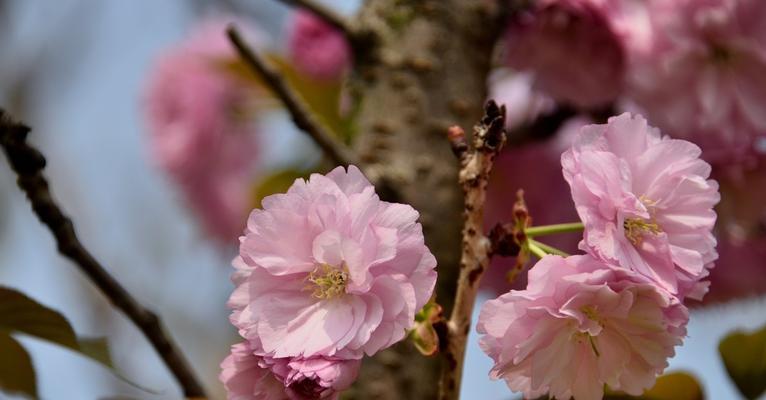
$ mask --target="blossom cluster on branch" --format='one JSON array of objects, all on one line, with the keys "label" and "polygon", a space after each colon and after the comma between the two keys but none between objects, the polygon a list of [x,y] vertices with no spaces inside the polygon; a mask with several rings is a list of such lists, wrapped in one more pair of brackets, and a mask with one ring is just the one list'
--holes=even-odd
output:
[{"label": "blossom cluster on branch", "polygon": [[[650,387],[686,334],[687,300],[701,300],[708,290],[710,270],[717,259],[714,208],[720,200],[718,183],[710,178],[713,167],[738,174],[756,167],[763,154],[766,102],[766,31],[760,28],[765,3],[754,0],[538,0],[513,9],[501,45],[504,53],[487,82],[492,96],[509,101],[509,148],[536,141],[537,147],[497,154],[498,173],[486,178],[503,187],[533,186],[563,173],[563,181],[529,197],[541,220],[577,213],[584,229],[578,248],[585,253],[572,256],[532,238],[518,246],[525,254],[512,273],[519,274],[533,247],[541,259],[520,282],[526,286],[484,304],[478,326],[482,347],[496,362],[490,376],[505,379],[510,388],[531,397],[548,394],[557,398],[601,399],[605,386],[637,396]],[[334,398],[355,380],[362,360],[401,340],[433,292],[436,260],[425,246],[417,212],[408,205],[381,202],[360,170],[353,166],[295,182],[287,192],[262,199],[262,209],[251,212],[236,260],[231,320],[242,338],[222,365],[222,378],[231,399]],[[237,231],[247,197],[243,178],[256,153],[249,126],[240,119],[253,100],[230,59],[232,50],[192,44],[161,69],[151,89],[150,112],[156,156],[185,193],[206,224],[223,237]],[[352,66],[352,35],[344,24],[300,8],[293,13],[287,32],[287,60],[249,55],[234,27],[229,30],[237,50],[285,102],[297,125],[306,131],[336,114],[301,119],[327,105],[317,87],[333,88],[333,100],[346,111],[354,108],[340,83]],[[489,190],[487,198],[487,219],[509,214],[509,203]],[[305,78],[305,98],[315,98],[308,107],[289,106],[299,99],[288,86]],[[317,141],[323,149],[346,148],[341,131]],[[639,115],[623,114],[596,126],[618,109],[644,113],[668,138]],[[523,164],[537,164],[533,175],[519,171]],[[555,193],[570,191],[574,208]],[[301,75],[299,80],[281,79],[280,72]],[[381,63],[397,59],[383,52]],[[334,163],[356,164],[331,157]],[[271,68],[269,62],[291,66]]]},{"label": "blossom cluster on branch", "polygon": [[[627,111],[645,115],[649,122],[673,138],[689,140],[703,149],[702,158],[712,165],[712,176],[720,182],[724,196],[715,233],[720,249],[728,254],[719,261],[723,267],[710,272],[711,290],[704,304],[757,295],[766,291],[758,248],[765,238],[766,208],[749,200],[759,196],[766,171],[766,82],[766,32],[762,27],[766,12],[766,2],[751,0],[541,0],[515,14],[510,20],[503,43],[503,67],[488,80],[492,98],[507,102],[512,114],[507,120],[510,128],[523,132],[541,118],[556,121],[562,109],[570,112],[563,123],[556,123],[532,134],[530,140],[501,154],[488,195],[487,222],[491,225],[509,218],[509,211],[501,205],[514,199],[516,187],[524,187],[535,222],[549,223],[549,219],[563,219],[575,213],[574,207],[555,200],[567,193],[566,184],[555,171],[558,164],[557,148],[571,145],[573,125],[604,121],[605,116]],[[517,171],[530,162],[545,176],[540,178],[555,180],[541,192]],[[567,252],[576,248],[576,234],[553,238],[554,243]],[[500,278],[508,261],[495,259],[488,272]],[[498,293],[510,287],[503,278],[487,281]]]},{"label": "blossom cluster on branch", "polygon": [[561,399],[600,400],[604,393],[604,386],[637,396],[652,386],[685,335],[688,312],[683,303],[686,298],[701,299],[708,287],[704,279],[717,256],[712,230],[716,217],[713,208],[719,199],[717,182],[708,179],[711,167],[700,159],[700,148],[689,142],[664,136],[641,117],[625,114],[611,118],[606,125],[590,125],[581,129],[572,146],[561,158],[564,175],[571,188],[572,197],[585,229],[580,248],[585,254],[565,257],[546,255],[529,271],[526,289],[512,291],[486,303],[482,308],[477,329],[482,334],[481,347],[496,362],[490,376],[505,379],[509,387],[531,398],[547,394]]}]

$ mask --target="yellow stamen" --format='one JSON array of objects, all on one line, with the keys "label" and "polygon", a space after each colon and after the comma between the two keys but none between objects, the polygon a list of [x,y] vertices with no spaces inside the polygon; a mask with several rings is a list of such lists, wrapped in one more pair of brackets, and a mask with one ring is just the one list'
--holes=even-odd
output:
[{"label": "yellow stamen", "polygon": [[658,202],[647,198],[644,194],[639,197],[640,202],[645,206],[651,218],[648,220],[640,218],[629,218],[625,219],[624,224],[625,235],[634,246],[637,246],[641,244],[643,239],[643,235],[647,233],[657,235],[663,231],[657,223],[654,216],[656,211],[655,207]]},{"label": "yellow stamen", "polygon": [[625,235],[631,243],[632,243],[636,246],[640,245],[643,239],[643,235],[646,233],[657,235],[663,231],[656,222],[646,220],[639,218],[627,218],[624,222]]},{"label": "yellow stamen", "polygon": [[312,296],[319,299],[331,299],[345,293],[346,286],[348,279],[348,273],[345,266],[340,269],[326,264],[322,264],[309,274],[307,280],[314,285],[307,285],[307,289],[312,290]]},{"label": "yellow stamen", "polygon": [[586,305],[586,306],[581,307],[580,311],[589,319],[596,322],[603,326],[602,322],[602,318],[599,316],[595,307],[590,305]]}]

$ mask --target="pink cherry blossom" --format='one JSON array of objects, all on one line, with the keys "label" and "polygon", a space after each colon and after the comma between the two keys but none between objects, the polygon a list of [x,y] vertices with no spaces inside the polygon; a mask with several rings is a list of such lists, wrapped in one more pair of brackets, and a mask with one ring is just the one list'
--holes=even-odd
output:
[{"label": "pink cherry blossom", "polygon": [[296,68],[301,72],[313,78],[320,80],[338,80],[349,66],[351,62],[351,52],[348,44],[343,34],[312,13],[307,11],[300,10],[295,12],[288,34],[288,46],[289,56]]},{"label": "pink cherry blossom", "polygon": [[602,106],[615,99],[622,91],[625,60],[622,37],[616,33],[610,23],[611,13],[615,8],[606,6],[608,2],[594,0],[545,0],[537,2],[531,11],[522,13],[513,22],[507,33],[507,65],[520,70],[533,71],[539,89],[560,101],[568,103],[580,108],[590,108]]},{"label": "pink cherry blossom", "polygon": [[220,380],[225,384],[228,400],[299,400],[336,399],[340,391],[347,389],[355,380],[361,364],[361,360],[336,360],[324,358],[315,358],[306,360],[286,359],[273,359],[255,355],[249,343],[244,342],[233,346],[231,354],[222,362]]},{"label": "pink cherry blossom", "polygon": [[233,346],[230,355],[225,358],[221,365],[222,370],[219,377],[227,392],[227,400],[284,400],[286,397],[284,384],[268,369],[259,365],[261,358],[254,355],[248,343],[244,342]]},{"label": "pink cherry blossom", "polygon": [[717,255],[715,248],[716,241],[711,231],[717,219],[713,208],[720,199],[717,182],[708,179],[711,167],[700,159],[700,149],[690,142],[661,136],[659,130],[648,126],[644,117],[625,114],[609,119],[607,124],[585,126],[571,148],[561,156],[564,176],[570,186],[577,211],[586,228],[580,248],[612,264],[631,269],[651,279],[667,290],[682,297],[702,298],[707,284],[699,281],[707,275]]},{"label": "pink cherry blossom", "polygon": [[261,365],[269,368],[284,384],[285,391],[289,399],[294,400],[336,399],[340,392],[350,387],[357,377],[362,360],[348,360],[320,357],[314,357],[309,359],[280,359],[262,358]]},{"label": "pink cherry blossom", "polygon": [[651,46],[644,51],[634,51],[631,64],[630,97],[644,110],[651,121],[672,136],[692,140],[705,150],[705,158],[716,165],[746,169],[754,167],[763,156],[762,144],[766,139],[766,32],[763,22],[766,18],[766,2],[759,0],[680,0],[676,1],[653,1],[650,8],[653,37]]},{"label": "pink cherry blossom", "polygon": [[523,392],[526,398],[536,398],[547,393],[556,399],[601,400],[605,386],[637,396],[653,385],[657,375],[668,365],[667,359],[674,355],[674,346],[681,344],[689,312],[677,299],[634,272],[609,266],[589,255],[568,257],[546,256],[529,271],[529,284],[526,290],[512,291],[482,305],[477,330],[482,335],[479,346],[496,362],[489,375],[494,379],[503,378],[512,390]]},{"label": "pink cherry blossom", "polygon": [[146,111],[150,134],[150,151],[155,163],[166,172],[183,193],[186,201],[199,216],[205,231],[224,242],[234,238],[243,230],[242,221],[247,212],[248,194],[248,180],[257,157],[254,121],[246,116],[252,111],[254,93],[228,70],[226,64],[235,61],[231,47],[222,45],[226,42],[223,22],[201,24],[200,32],[192,33],[189,40],[166,52],[158,59],[151,72],[146,90]]},{"label": "pink cherry blossom", "polygon": [[326,175],[314,174],[306,181],[298,179],[285,194],[271,195],[262,201],[263,209],[254,210],[249,218],[245,236],[241,237],[240,257],[233,262],[236,269],[233,280],[237,286],[228,304],[234,311],[230,319],[242,336],[251,342],[259,355],[275,358],[308,358],[320,356],[359,360],[364,354],[371,355],[403,339],[406,330],[413,325],[415,312],[423,306],[431,296],[436,278],[436,260],[425,245],[421,225],[417,223],[418,213],[408,205],[380,201],[373,187],[356,167],[350,166],[347,171],[340,166]]}]

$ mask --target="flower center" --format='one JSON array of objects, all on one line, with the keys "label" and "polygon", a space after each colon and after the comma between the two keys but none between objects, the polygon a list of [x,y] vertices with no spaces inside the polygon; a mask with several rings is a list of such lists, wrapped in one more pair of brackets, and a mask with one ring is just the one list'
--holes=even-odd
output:
[{"label": "flower center", "polygon": [[631,243],[636,246],[640,245],[643,239],[643,235],[647,233],[656,235],[662,232],[662,230],[656,222],[649,221],[639,218],[627,218],[624,222],[625,235]]},{"label": "flower center", "polygon": [[718,64],[725,64],[731,61],[734,57],[733,51],[722,44],[716,43],[711,43],[709,50],[709,56],[713,63]]},{"label": "flower center", "polygon": [[626,238],[635,246],[641,245],[644,234],[650,234],[657,235],[663,231],[654,219],[656,201],[650,200],[643,195],[638,198],[645,206],[652,217],[649,220],[641,218],[626,218],[623,224]]},{"label": "flower center", "polygon": [[345,266],[339,269],[326,264],[320,264],[308,275],[307,280],[313,285],[308,285],[307,289],[312,290],[312,296],[318,299],[329,299],[337,297],[345,292],[348,276]]},{"label": "flower center", "polygon": [[598,314],[597,310],[594,306],[588,305],[581,307],[580,311],[589,319],[593,321],[598,323],[599,325],[603,326],[603,318]]}]

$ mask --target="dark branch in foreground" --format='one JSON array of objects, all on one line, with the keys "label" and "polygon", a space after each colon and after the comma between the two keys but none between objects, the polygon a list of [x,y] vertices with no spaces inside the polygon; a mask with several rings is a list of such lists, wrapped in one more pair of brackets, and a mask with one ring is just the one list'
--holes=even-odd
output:
[{"label": "dark branch in foreground", "polygon": [[343,165],[360,165],[355,154],[346,146],[335,138],[333,134],[318,120],[298,94],[293,91],[282,76],[264,59],[246,44],[234,26],[228,26],[227,34],[239,55],[254,72],[265,81],[265,82],[283,102],[297,127],[309,135],[315,142],[335,163]]},{"label": "dark branch in foreground", "polygon": [[330,25],[341,31],[351,41],[353,41],[356,35],[352,28],[349,25],[346,19],[325,6],[313,0],[277,0],[283,3],[289,5],[303,8],[313,13]]},{"label": "dark branch in foreground", "polygon": [[158,316],[138,303],[106,270],[84,247],[77,237],[72,221],[63,213],[52,197],[48,184],[42,172],[46,164],[44,156],[36,149],[25,142],[30,128],[22,124],[15,122],[0,108],[0,143],[11,167],[17,175],[17,184],[26,195],[40,221],[50,229],[54,236],[60,253],[75,263],[109,300],[114,306],[120,310],[137,325],[175,377],[187,398],[206,398],[204,389],[194,375],[188,363],[170,337],[164,330]]}]

